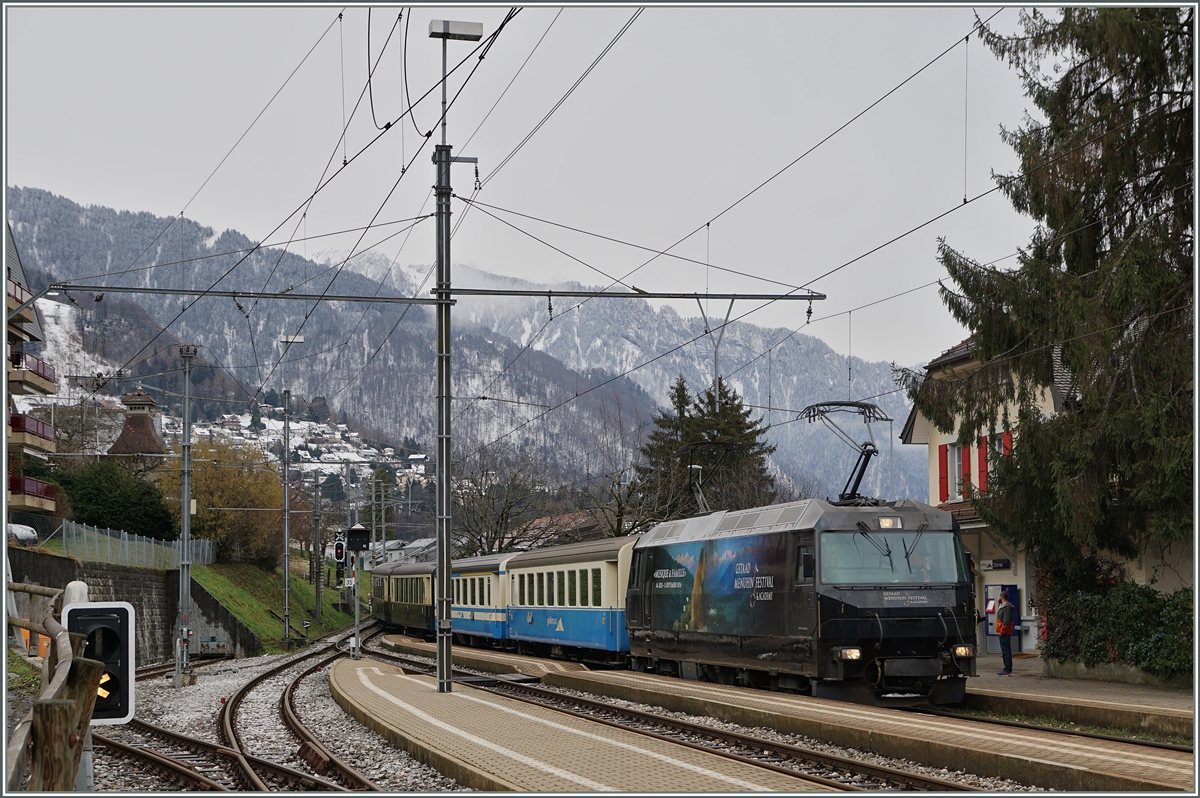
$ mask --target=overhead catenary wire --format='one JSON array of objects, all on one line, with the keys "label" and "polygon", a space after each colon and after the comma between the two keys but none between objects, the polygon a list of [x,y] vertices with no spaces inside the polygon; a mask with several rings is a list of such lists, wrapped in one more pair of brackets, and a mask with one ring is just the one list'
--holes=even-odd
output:
[{"label": "overhead catenary wire", "polygon": [[[360,149],[339,169],[322,181],[309,197],[308,197],[265,237],[268,238],[279,230],[288,220],[304,210],[311,202],[313,197],[326,187],[386,134],[386,130],[379,133]],[[148,341],[146,345],[123,364],[122,368],[127,367],[182,316],[190,305],[186,305]],[[257,247],[248,252],[212,283],[206,291],[200,294],[198,298],[203,297],[207,290],[212,290],[252,254],[259,248]],[[469,58],[484,45],[480,44],[451,70],[448,75],[460,68]],[[428,96],[440,86],[440,81],[426,91],[418,101]],[[412,112],[411,105],[393,124]],[[499,29],[492,35],[494,36],[499,33]]]},{"label": "overhead catenary wire", "polygon": [[[970,199],[969,204],[992,194],[1017,180],[1042,170],[1093,144],[1103,138],[1125,127],[1162,111],[1168,106],[1164,105],[1139,117],[1129,119],[1066,151],[1062,152],[1038,165],[1021,171],[1002,181],[996,186]],[[552,412],[582,396],[646,366],[703,338],[706,332],[630,368],[591,388],[563,401],[546,412]],[[965,206],[956,206],[872,249],[865,253],[806,282],[807,286],[856,262]],[[743,313],[721,326],[727,326],[743,319],[774,303],[775,299],[768,301]],[[497,437],[493,443],[503,440],[531,423],[526,422]],[[471,456],[492,444],[488,443],[471,452]]]},{"label": "overhead catenary wire", "polygon": [[[852,124],[886,99],[906,84],[919,75],[954,49],[960,43],[961,39],[956,38],[953,44],[952,44],[926,64],[906,78],[874,102],[869,105],[857,114],[800,155],[795,159],[754,188],[738,199],[719,213],[708,220],[702,225],[691,232],[684,236],[664,250],[650,250],[656,253],[649,259],[621,277],[622,281],[628,278],[638,271],[648,265],[662,255],[666,254],[693,235],[701,229],[707,229],[712,222],[724,215],[785,172]],[[981,21],[977,19],[968,36],[981,28],[993,19],[1005,9],[1001,8],[989,17],[987,20]],[[502,162],[501,167],[512,158],[524,143],[524,141]],[[625,28],[622,30],[605,51],[601,53],[601,58],[606,53],[621,35],[623,35]],[[497,167],[482,184],[486,186],[487,182],[498,172],[500,167]],[[509,366],[505,368],[505,372],[520,357],[520,353]],[[577,309],[590,300],[585,300],[585,303],[581,303],[572,309]],[[633,19],[636,19],[637,15],[636,13],[627,25],[632,24]],[[593,62],[593,66],[598,63],[599,57]],[[542,330],[538,334],[545,330],[546,325],[543,325]],[[549,118],[549,113],[543,121]],[[570,92],[563,99],[569,96]],[[550,112],[556,110],[558,106]],[[527,351],[528,347],[522,351]],[[536,132],[537,128],[533,131]]]},{"label": "overhead catenary wire", "polygon": [[645,8],[638,8],[608,44],[567,91],[535,126],[497,166],[481,183],[485,187],[536,134],[588,76],[642,14]]}]

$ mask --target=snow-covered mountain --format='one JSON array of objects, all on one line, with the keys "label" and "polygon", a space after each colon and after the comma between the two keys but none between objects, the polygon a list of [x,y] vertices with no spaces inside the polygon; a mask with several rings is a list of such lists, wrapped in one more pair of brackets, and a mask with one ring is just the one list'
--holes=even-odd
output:
[{"label": "snow-covered mountain", "polygon": [[[557,308],[551,321],[545,299],[461,297],[453,312],[454,433],[465,445],[502,439],[579,473],[591,471],[598,447],[614,436],[613,414],[619,409],[628,430],[644,423],[667,402],[668,389],[681,374],[695,393],[712,383],[713,348],[702,319],[682,317],[670,307],[655,309],[642,299],[593,301]],[[334,413],[342,410],[392,438],[412,437],[432,448],[436,418],[432,311],[422,306],[254,300],[210,297],[194,300],[164,295],[128,295],[172,335],[202,344],[201,356],[227,369],[245,402],[260,389],[281,388],[284,375],[299,401],[324,396]],[[344,254],[324,253],[313,261],[272,249],[244,255],[253,243],[235,231],[217,233],[192,221],[80,205],[42,190],[8,188],[9,211],[19,249],[33,281],[80,279],[121,286],[222,289],[228,291],[281,291],[301,285],[304,293],[428,296],[428,266],[394,263],[376,252],[345,260]],[[823,496],[839,493],[858,454],[821,425],[798,420],[798,412],[812,403],[847,398],[847,359],[813,336],[734,321],[726,331],[720,349],[721,373],[747,402],[768,418],[776,468],[798,481],[816,481]],[[896,421],[867,430],[856,416],[837,419],[856,440],[873,434],[882,455],[869,472],[863,491],[874,495],[923,497],[926,489],[925,454],[893,444],[909,408],[892,381],[890,364],[852,361],[854,399],[872,398]],[[455,264],[456,286],[593,289],[575,284],[530,284]],[[106,353],[134,372],[148,334]],[[281,365],[280,333],[306,337]]]}]

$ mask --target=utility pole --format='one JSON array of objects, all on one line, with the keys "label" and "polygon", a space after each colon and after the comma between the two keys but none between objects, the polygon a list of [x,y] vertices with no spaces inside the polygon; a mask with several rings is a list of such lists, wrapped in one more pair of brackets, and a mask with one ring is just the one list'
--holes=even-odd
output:
[{"label": "utility pole", "polygon": [[191,444],[191,398],[190,393],[192,360],[198,350],[196,344],[183,344],[179,347],[184,373],[182,463],[181,520],[180,551],[179,637],[176,643],[176,663],[174,685],[176,689],[182,688],[186,673],[190,674],[189,654],[190,632],[189,626],[190,606],[190,525],[191,507],[190,486],[191,464],[190,454]]},{"label": "utility pole", "polygon": [[314,622],[318,627],[321,623],[322,603],[322,590],[324,578],[324,553],[321,526],[321,486],[320,479],[321,473],[318,469],[314,475],[315,490],[314,507],[313,552],[315,563],[315,597]]},{"label": "utility pole", "polygon": [[287,357],[291,344],[301,344],[305,341],[302,336],[280,335],[280,342],[284,344],[283,361],[283,392],[284,404],[282,460],[283,492],[283,601],[283,640],[290,642],[290,476],[289,471],[290,459],[290,390],[287,384]]},{"label": "utility pole", "polygon": [[473,158],[453,158],[446,137],[447,95],[447,41],[451,39],[477,41],[482,38],[482,24],[432,19],[429,31],[430,38],[442,38],[442,95],[441,144],[435,146],[434,160],[436,177],[436,297],[437,375],[437,492],[436,535],[437,561],[435,587],[437,598],[437,692],[446,694],[452,690],[451,665],[452,654],[450,560],[451,373],[450,362],[451,330],[451,295],[450,166],[452,162],[478,162]]},{"label": "utility pole", "polygon": [[283,623],[284,627],[283,640],[290,641],[290,531],[290,476],[289,471],[290,427],[289,423],[290,389],[284,388],[283,446],[281,455],[283,462],[283,501],[284,507],[283,530]]}]

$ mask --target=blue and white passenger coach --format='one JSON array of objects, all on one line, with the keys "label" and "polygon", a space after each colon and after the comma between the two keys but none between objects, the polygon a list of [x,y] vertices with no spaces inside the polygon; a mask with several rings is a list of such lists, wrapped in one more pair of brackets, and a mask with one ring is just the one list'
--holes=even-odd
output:
[{"label": "blue and white passenger coach", "polygon": [[508,638],[518,652],[569,658],[595,663],[625,666],[629,649],[624,606],[631,556],[637,537],[622,537],[539,549],[512,556],[507,563],[509,587],[508,604]]},{"label": "blue and white passenger coach", "polygon": [[479,647],[502,646],[507,637],[507,613],[505,565],[514,555],[508,553],[479,556],[454,560],[451,565],[452,579],[452,628],[456,642]]}]

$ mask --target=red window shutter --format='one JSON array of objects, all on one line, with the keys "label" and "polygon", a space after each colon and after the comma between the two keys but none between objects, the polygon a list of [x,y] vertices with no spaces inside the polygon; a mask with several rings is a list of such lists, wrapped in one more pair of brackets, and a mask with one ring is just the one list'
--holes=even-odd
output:
[{"label": "red window shutter", "polygon": [[945,502],[949,499],[948,480],[948,445],[944,444],[938,447],[939,473],[939,502]]},{"label": "red window shutter", "polygon": [[1012,450],[1012,432],[1004,432],[1002,435],[1002,454],[1006,456],[1010,455]]},{"label": "red window shutter", "polygon": [[978,475],[977,479],[979,492],[981,495],[986,493],[987,489],[988,467],[988,438],[985,436],[979,440],[978,457]]}]

